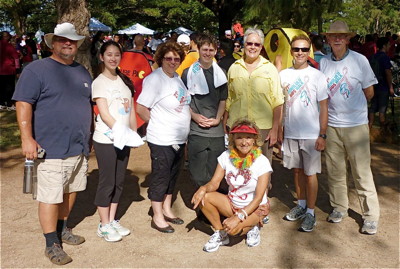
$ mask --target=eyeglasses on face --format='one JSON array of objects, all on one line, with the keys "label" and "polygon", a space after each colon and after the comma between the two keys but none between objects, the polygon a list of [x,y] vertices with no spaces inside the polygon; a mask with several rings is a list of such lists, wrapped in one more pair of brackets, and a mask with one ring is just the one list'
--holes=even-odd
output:
[{"label": "eyeglasses on face", "polygon": [[246,42],[246,45],[250,47],[254,45],[256,47],[260,47],[261,45],[261,43],[250,42]]},{"label": "eyeglasses on face", "polygon": [[303,52],[309,52],[310,50],[310,48],[302,48],[298,47],[294,47],[290,49],[294,52],[299,52],[301,50]]},{"label": "eyeglasses on face", "polygon": [[163,59],[168,62],[172,62],[179,63],[181,62],[181,60],[178,56],[178,58],[170,57],[164,57]]},{"label": "eyeglasses on face", "polygon": [[235,43],[234,47],[238,48],[242,47],[240,45],[236,45]]},{"label": "eyeglasses on face", "polygon": [[53,37],[53,41],[54,41],[62,43],[66,43],[68,42],[73,43],[77,43],[78,41],[67,39],[69,38],[55,36]]}]

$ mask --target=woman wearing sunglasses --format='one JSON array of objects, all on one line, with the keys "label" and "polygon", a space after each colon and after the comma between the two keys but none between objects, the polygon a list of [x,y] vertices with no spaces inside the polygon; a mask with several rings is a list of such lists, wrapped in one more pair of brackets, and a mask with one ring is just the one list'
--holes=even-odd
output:
[{"label": "woman wearing sunglasses", "polygon": [[234,42],[234,46],[233,57],[237,60],[241,59],[243,55],[242,48],[241,44],[239,40],[235,40]]},{"label": "woman wearing sunglasses", "polygon": [[[260,140],[259,130],[255,123],[247,119],[240,119],[233,124],[229,137],[229,149],[222,153],[218,158],[218,164],[212,179],[205,185],[200,187],[193,196],[192,201],[194,208],[199,207],[212,225],[215,231],[203,248],[204,251],[209,252],[217,251],[220,246],[229,244],[229,235],[246,235],[246,244],[250,247],[254,247],[260,245],[260,227],[262,227],[262,219],[268,215],[270,210],[270,205],[266,195],[266,191],[272,169],[270,163],[262,153],[259,147],[264,142]],[[220,185],[225,180],[229,187],[228,195],[222,194],[216,191]],[[227,217],[221,222],[221,216]]]},{"label": "woman wearing sunglasses", "polygon": [[226,111],[224,118],[226,125],[232,127],[232,124],[239,118],[245,117],[254,120],[261,132],[261,136],[264,143],[261,148],[264,155],[272,162],[272,146],[277,142],[278,129],[284,97],[280,86],[280,82],[278,72],[273,64],[260,55],[264,38],[263,32],[258,29],[250,28],[246,30],[244,37],[244,54],[242,59],[236,61],[230,68],[228,72],[228,98],[226,102]]},{"label": "woman wearing sunglasses", "polygon": [[148,122],[147,133],[147,139],[151,154],[152,166],[150,185],[148,191],[148,196],[150,200],[154,215],[151,223],[151,227],[163,233],[173,233],[175,229],[166,222],[176,224],[184,224],[183,220],[175,216],[171,209],[172,201],[172,195],[184,153],[184,149],[190,128],[190,124],[191,116],[189,108],[190,102],[190,96],[184,84],[176,72],[175,72],[185,57],[185,53],[182,47],[176,42],[166,42],[159,46],[155,55],[155,60],[159,67],[144,79],[142,91],[137,100],[137,112],[144,121]]}]

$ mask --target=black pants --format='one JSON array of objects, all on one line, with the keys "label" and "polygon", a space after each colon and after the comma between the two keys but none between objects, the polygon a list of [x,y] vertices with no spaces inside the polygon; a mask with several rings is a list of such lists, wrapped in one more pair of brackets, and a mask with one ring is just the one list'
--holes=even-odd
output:
[{"label": "black pants", "polygon": [[164,196],[168,194],[172,194],[174,190],[175,185],[183,159],[184,151],[185,144],[178,145],[180,149],[175,149],[171,146],[162,146],[153,144],[148,142],[149,147],[151,152],[152,169],[149,189],[148,190],[148,197],[151,201],[160,202],[164,201]]},{"label": "black pants", "polygon": [[126,170],[129,161],[130,149],[129,147],[125,147],[121,150],[115,147],[111,144],[105,144],[94,142],[94,146],[99,170],[99,181],[94,204],[100,207],[108,207],[112,203],[118,203],[122,193]]},{"label": "black pants", "polygon": [[0,83],[1,87],[0,98],[0,105],[9,106],[11,106],[11,102],[15,89],[15,82],[16,76],[14,75],[0,75]]},{"label": "black pants", "polygon": [[[214,174],[218,163],[217,159],[225,150],[225,146],[224,137],[205,137],[194,135],[190,135],[188,139],[188,150],[189,168],[192,180],[193,180],[197,187],[203,186],[209,182]],[[224,181],[220,182],[224,184]]]}]

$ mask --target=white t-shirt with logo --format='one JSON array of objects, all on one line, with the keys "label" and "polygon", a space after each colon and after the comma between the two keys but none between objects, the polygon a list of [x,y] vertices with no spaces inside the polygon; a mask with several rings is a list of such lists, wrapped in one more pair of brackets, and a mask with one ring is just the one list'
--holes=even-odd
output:
[{"label": "white t-shirt with logo", "polygon": [[[258,181],[258,177],[266,173],[272,172],[272,168],[268,160],[265,156],[261,154],[252,164],[249,169],[240,170],[235,167],[229,159],[229,155],[230,151],[228,150],[221,154],[218,158],[218,162],[225,171],[225,178],[229,186],[228,196],[234,206],[238,208],[242,208],[246,206],[254,199],[256,187]],[[263,198],[260,205],[268,203],[267,195],[264,192]]]},{"label": "white t-shirt with logo", "polygon": [[294,69],[293,67],[283,70],[279,73],[283,90],[285,95],[284,136],[285,138],[296,139],[317,139],[320,131],[319,116],[319,102],[328,98],[326,78],[322,72],[312,67],[308,66],[307,68],[301,69]]},{"label": "white t-shirt with logo", "polygon": [[[95,100],[97,98],[106,98],[109,112],[114,119],[120,123],[129,127],[130,112],[132,108],[132,94],[130,90],[118,75],[116,80],[112,80],[108,78],[101,73],[92,83],[92,100]],[[99,113],[95,119],[95,129],[93,137],[93,140],[99,143],[109,144],[113,144],[113,141],[109,138],[112,137],[112,130],[104,123]]]},{"label": "white t-shirt with logo", "polygon": [[332,61],[332,53],[321,59],[320,66],[320,70],[326,75],[328,84],[329,103],[328,108],[328,125],[334,127],[352,127],[368,123],[368,114],[367,101],[363,89],[378,83],[366,57],[350,49],[348,54],[344,59],[337,61]]},{"label": "white t-shirt with logo", "polygon": [[191,116],[189,107],[191,99],[190,95],[180,77],[175,73],[173,78],[166,75],[161,66],[144,79],[142,91],[138,98],[137,103],[142,105],[150,109],[150,118],[147,130],[147,141],[157,145],[167,146],[177,144],[182,144],[186,142],[190,129],[190,124]]}]

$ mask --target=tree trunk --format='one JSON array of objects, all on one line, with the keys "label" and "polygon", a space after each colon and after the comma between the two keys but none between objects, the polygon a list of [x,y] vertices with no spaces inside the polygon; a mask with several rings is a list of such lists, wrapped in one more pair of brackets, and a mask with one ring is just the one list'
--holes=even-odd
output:
[{"label": "tree trunk", "polygon": [[244,7],[245,1],[241,0],[198,0],[206,7],[210,9],[218,18],[219,24],[219,31],[218,29],[219,36],[224,36],[224,31],[232,28],[232,24],[236,14]]},{"label": "tree trunk", "polygon": [[72,23],[75,27],[78,34],[86,36],[85,40],[78,50],[78,54],[74,60],[81,64],[92,74],[91,61],[91,57],[90,50],[91,44],[88,27],[90,18],[90,13],[87,7],[87,0],[56,0],[56,6],[58,17],[58,23],[68,22]]},{"label": "tree trunk", "polygon": [[18,10],[15,10],[10,13],[12,14],[14,21],[14,25],[16,33],[20,35],[26,34],[27,30],[26,32],[26,16],[24,16],[18,13]]}]

